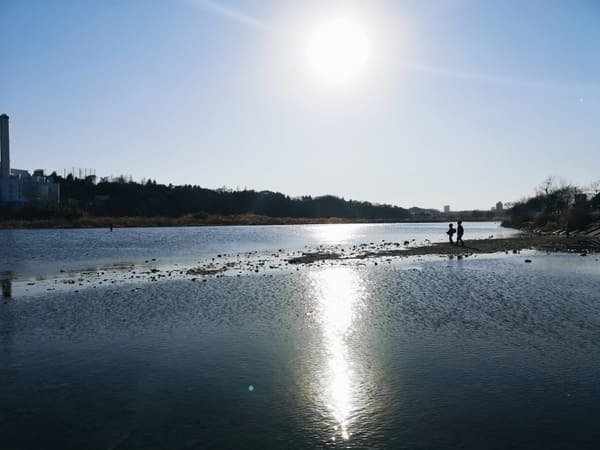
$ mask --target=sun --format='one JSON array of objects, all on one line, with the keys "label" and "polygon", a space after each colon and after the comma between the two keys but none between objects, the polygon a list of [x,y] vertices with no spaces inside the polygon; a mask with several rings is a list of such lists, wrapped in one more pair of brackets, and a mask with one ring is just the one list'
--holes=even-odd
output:
[{"label": "sun", "polygon": [[328,82],[337,83],[345,82],[356,78],[364,70],[369,58],[369,40],[364,30],[359,23],[347,18],[339,18],[323,22],[310,34],[306,48],[308,61],[314,73],[320,78]]}]

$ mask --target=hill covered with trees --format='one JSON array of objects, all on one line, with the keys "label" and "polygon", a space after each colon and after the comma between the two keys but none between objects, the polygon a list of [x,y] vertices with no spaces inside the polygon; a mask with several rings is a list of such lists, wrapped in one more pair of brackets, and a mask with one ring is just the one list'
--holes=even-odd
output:
[{"label": "hill covered with trees", "polygon": [[82,179],[69,176],[64,178],[53,173],[53,177],[60,185],[60,208],[45,208],[40,205],[31,205],[25,208],[3,209],[3,218],[26,219],[78,218],[85,215],[99,217],[177,217],[192,215],[199,219],[211,215],[229,216],[234,215],[253,215],[277,218],[332,218],[382,220],[400,220],[408,218],[411,214],[407,209],[385,204],[373,204],[369,202],[349,200],[329,195],[316,197],[304,196],[295,198],[276,192],[266,191],[219,189],[215,190],[191,185],[178,186],[159,184],[152,180],[137,183],[122,176],[114,179],[102,178],[98,181],[92,176]]}]

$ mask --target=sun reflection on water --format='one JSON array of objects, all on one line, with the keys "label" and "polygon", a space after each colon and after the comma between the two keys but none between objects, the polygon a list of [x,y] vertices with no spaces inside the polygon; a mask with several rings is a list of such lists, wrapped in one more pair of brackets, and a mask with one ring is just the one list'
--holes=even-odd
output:
[{"label": "sun reflection on water", "polygon": [[356,272],[349,268],[336,267],[325,269],[313,274],[313,281],[316,291],[318,303],[319,322],[323,336],[325,358],[323,395],[327,408],[337,424],[335,428],[339,436],[346,440],[350,438],[350,421],[352,414],[355,409],[357,385],[353,368],[353,356],[347,340],[359,316],[362,302],[364,298],[364,288]]},{"label": "sun reflection on water", "polygon": [[318,242],[322,242],[328,245],[345,244],[349,243],[364,232],[364,230],[367,226],[363,224],[327,224],[325,225],[318,225],[313,228],[313,233]]}]

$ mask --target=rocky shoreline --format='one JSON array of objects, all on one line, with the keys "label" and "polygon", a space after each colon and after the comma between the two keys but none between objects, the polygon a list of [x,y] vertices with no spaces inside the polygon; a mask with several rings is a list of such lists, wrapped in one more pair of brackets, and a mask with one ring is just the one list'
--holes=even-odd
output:
[{"label": "rocky shoreline", "polygon": [[373,248],[366,248],[351,255],[329,251],[306,252],[299,256],[288,259],[289,264],[310,264],[318,261],[348,259],[362,259],[382,257],[438,255],[457,256],[467,256],[475,254],[489,254],[501,252],[510,253],[518,253],[523,250],[535,250],[547,252],[554,252],[577,253],[584,255],[600,252],[600,238],[581,236],[566,236],[551,234],[545,235],[528,233],[515,237],[497,239],[493,238],[465,241],[465,246],[458,246],[447,243],[434,243],[430,245],[400,248],[400,243],[394,244],[395,248],[387,246],[380,246]]},{"label": "rocky shoreline", "polygon": [[481,254],[492,254],[496,253],[517,254],[524,250],[533,250],[549,253],[569,253],[584,256],[600,254],[600,239],[592,237],[531,234],[527,233],[515,237],[466,240],[464,246],[456,246],[445,242],[441,243],[406,241],[402,243],[386,241],[366,243],[349,246],[321,246],[300,251],[279,251],[220,254],[196,264],[164,264],[154,259],[138,264],[118,264],[86,269],[62,269],[55,276],[22,278],[7,274],[2,281],[4,303],[8,303],[12,295],[10,287],[14,280],[22,294],[67,289],[77,292],[81,289],[90,288],[116,287],[120,285],[129,285],[133,294],[140,288],[139,283],[181,279],[187,279],[193,282],[205,282],[212,278],[228,276],[240,276],[248,274],[270,276],[277,272],[293,270],[298,271],[301,267],[320,266],[338,263],[365,265],[368,259],[374,265],[391,262],[395,258],[434,256],[460,259]]}]

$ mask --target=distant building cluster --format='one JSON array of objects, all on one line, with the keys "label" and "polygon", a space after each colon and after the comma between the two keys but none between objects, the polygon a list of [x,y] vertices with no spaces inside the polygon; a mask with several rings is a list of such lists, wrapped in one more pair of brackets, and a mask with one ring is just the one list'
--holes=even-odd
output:
[{"label": "distant building cluster", "polygon": [[43,170],[35,170],[32,176],[27,170],[17,169],[11,169],[10,164],[9,115],[3,114],[0,117],[0,203],[6,204],[23,205],[32,203],[51,204],[58,204],[60,200],[60,186],[49,177],[45,176]]},{"label": "distant building cluster", "polygon": [[503,213],[505,210],[504,204],[500,201],[493,206],[491,206],[490,210],[494,212],[501,213]]},{"label": "distant building cluster", "polygon": [[446,214],[450,213],[450,205],[444,205],[443,208],[444,213]]}]

